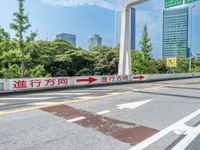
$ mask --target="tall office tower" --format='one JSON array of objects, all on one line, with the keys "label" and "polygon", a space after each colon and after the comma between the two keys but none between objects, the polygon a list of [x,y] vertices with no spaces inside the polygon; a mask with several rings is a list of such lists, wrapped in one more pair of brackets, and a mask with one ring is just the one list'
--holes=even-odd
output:
[{"label": "tall office tower", "polygon": [[[120,47],[121,33],[121,13],[122,15],[121,11],[119,11],[115,13],[115,45],[116,47]],[[136,41],[135,43],[136,37],[135,39],[136,33],[136,12],[135,8],[132,8],[130,9],[131,13],[131,46],[130,44],[131,50],[135,50],[136,45],[135,47],[135,45]]]},{"label": "tall office tower", "polygon": [[188,46],[188,41],[189,25],[189,8],[187,7],[182,7],[184,8],[172,9],[164,10],[163,13],[163,58],[180,57],[189,57],[190,50]]},{"label": "tall office tower", "polygon": [[56,35],[57,40],[58,39],[62,39],[68,42],[75,47],[76,47],[76,35],[70,34],[63,33]]},{"label": "tall office tower", "polygon": [[89,38],[88,42],[89,48],[89,50],[95,47],[103,45],[102,44],[102,38],[98,35],[94,35],[90,37]]}]

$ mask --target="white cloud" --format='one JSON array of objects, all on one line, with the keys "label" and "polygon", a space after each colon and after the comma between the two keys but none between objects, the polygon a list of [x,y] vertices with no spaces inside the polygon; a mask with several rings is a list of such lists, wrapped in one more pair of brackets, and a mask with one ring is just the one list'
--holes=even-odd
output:
[{"label": "white cloud", "polygon": [[120,0],[40,0],[44,3],[45,3],[57,6],[71,7],[76,6],[90,5],[94,5],[100,7],[112,10],[117,10],[121,8],[122,1]]}]

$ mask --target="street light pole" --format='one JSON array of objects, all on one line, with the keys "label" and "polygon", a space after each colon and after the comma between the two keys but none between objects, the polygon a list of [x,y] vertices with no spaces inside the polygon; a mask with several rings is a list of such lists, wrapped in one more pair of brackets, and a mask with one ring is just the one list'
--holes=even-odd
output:
[{"label": "street light pole", "polygon": [[189,73],[193,72],[192,71],[192,34],[193,36],[192,32],[193,22],[192,16],[193,18],[192,11],[194,7],[195,9],[196,5],[193,5],[191,8],[190,12],[191,14],[190,18],[191,17],[190,33],[190,45],[189,58]]}]

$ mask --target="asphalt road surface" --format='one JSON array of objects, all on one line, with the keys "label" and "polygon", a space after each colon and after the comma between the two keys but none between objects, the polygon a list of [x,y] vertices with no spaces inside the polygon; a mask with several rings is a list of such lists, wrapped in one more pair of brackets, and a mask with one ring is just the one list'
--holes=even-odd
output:
[{"label": "asphalt road surface", "polygon": [[44,91],[32,93],[0,95],[0,150],[140,150],[144,149],[151,150],[200,150],[200,77],[193,79],[188,79],[147,83],[129,84],[75,89],[71,89],[48,91]]}]

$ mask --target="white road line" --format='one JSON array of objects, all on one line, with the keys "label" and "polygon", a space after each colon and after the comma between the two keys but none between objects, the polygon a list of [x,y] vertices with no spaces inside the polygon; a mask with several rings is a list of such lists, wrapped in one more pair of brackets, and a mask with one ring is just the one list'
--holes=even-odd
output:
[{"label": "white road line", "polygon": [[72,95],[76,95],[74,96],[79,95],[87,95],[92,93],[38,93],[36,94],[30,94],[33,95],[65,95],[67,96]]},{"label": "white road line", "polygon": [[44,98],[40,97],[34,97],[36,98],[32,97],[31,98],[29,97],[20,97],[22,98],[16,97],[17,98],[14,97],[10,98],[9,96],[8,98],[6,97],[4,98],[0,98],[0,100],[44,100],[56,98],[57,97],[42,97]]},{"label": "white road line", "polygon": [[7,105],[7,103],[0,103],[0,106]]},{"label": "white road line", "polygon": [[179,135],[187,135],[188,132],[194,128],[189,126],[188,126],[185,124],[182,125],[178,128],[172,131],[176,134]]},{"label": "white road line", "polygon": [[142,150],[146,148],[150,145],[157,141],[163,137],[168,134],[175,129],[179,128],[179,127],[193,118],[199,115],[200,113],[200,109],[199,109],[188,116],[177,122],[161,131],[147,139],[138,144],[130,149],[128,150]]},{"label": "white road line", "polygon": [[195,128],[193,128],[193,129],[189,131],[188,135],[182,140],[174,147],[173,146],[172,150],[182,150],[186,149],[191,142],[200,134],[200,126],[199,126]]},{"label": "white road line", "polygon": [[76,122],[87,118],[83,117],[76,117],[78,118],[74,118],[69,120],[66,120],[71,123]]},{"label": "white road line", "polygon": [[93,96],[81,96],[83,97],[76,97],[78,98],[83,99],[87,99],[96,98]]},{"label": "white road line", "polygon": [[150,102],[154,100],[152,99],[148,100],[142,101],[137,102],[129,103],[117,105],[118,108],[121,109],[126,109],[124,108],[132,109],[136,109],[138,107]]},{"label": "white road line", "polygon": [[25,105],[32,105],[36,106],[45,105],[50,105],[55,103],[59,103],[57,102],[40,102],[36,103],[30,103]]},{"label": "white road line", "polygon": [[100,115],[106,114],[112,112],[108,110],[106,110],[104,111],[98,112],[95,114]]}]

